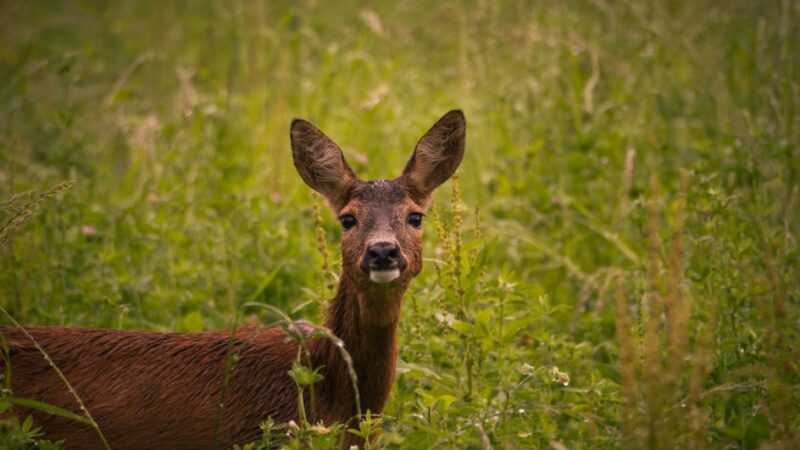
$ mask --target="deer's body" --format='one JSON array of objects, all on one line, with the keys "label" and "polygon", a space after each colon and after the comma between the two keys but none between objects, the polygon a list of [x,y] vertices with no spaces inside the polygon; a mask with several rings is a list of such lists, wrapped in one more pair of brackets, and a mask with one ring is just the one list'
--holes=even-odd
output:
[{"label": "deer's body", "polygon": [[[52,328],[36,327],[28,329],[70,381],[90,411],[113,448],[207,448],[211,446],[216,407],[219,403],[229,335],[228,331],[190,334],[170,334],[71,328]],[[219,432],[219,448],[228,448],[233,442],[232,435],[250,439],[257,437],[258,417],[293,418],[291,402],[274,401],[277,396],[294,399],[292,382],[284,373],[291,367],[292,349],[282,343],[278,330],[272,329],[257,338],[233,373]],[[23,334],[10,327],[2,330],[10,341],[13,379],[12,390],[16,396],[40,400],[80,414],[77,402],[54,371]],[[42,426],[50,439],[65,439],[68,448],[103,448],[95,429],[58,416],[34,413],[35,423]],[[253,375],[253,381],[244,386],[239,381]],[[256,370],[261,365],[276,368],[265,372]],[[254,420],[229,420],[233,415]],[[267,391],[272,398],[259,398]]]},{"label": "deer's body", "polygon": [[[236,329],[235,346],[242,350],[233,368],[218,422],[217,416],[231,335],[230,330],[195,333],[160,333],[72,328],[25,327],[71,383],[114,449],[169,448],[203,449],[212,447],[216,422],[218,449],[255,439],[261,434],[258,425],[270,415],[278,423],[297,419],[297,387],[287,373],[297,355],[296,343],[287,341],[282,329]],[[396,331],[403,294],[414,276],[421,270],[421,214],[426,208],[432,191],[453,174],[463,154],[465,120],[459,111],[449,112],[421,139],[403,174],[395,180],[363,182],[350,170],[337,146],[309,123],[300,120],[292,123],[292,149],[299,174],[311,187],[325,195],[343,225],[342,248],[343,270],[336,296],[331,300],[326,326],[343,341],[352,358],[357,377],[362,411],[381,414],[390,393],[396,365]],[[13,396],[43,401],[80,414],[78,403],[49,364],[20,329],[8,326],[0,328],[8,342],[11,360]],[[315,386],[309,420],[348,423],[357,413],[356,399],[346,364],[334,342],[317,337],[306,343],[312,367],[321,368],[323,380]],[[65,439],[67,448],[101,448],[101,441],[93,428],[58,416],[34,413],[35,423],[42,426],[48,439]],[[345,448],[358,441],[349,434],[344,443]]]},{"label": "deer's body", "polygon": [[[198,333],[161,333],[73,328],[26,327],[71,382],[114,449],[173,448],[199,449],[210,448],[231,335],[230,330]],[[297,387],[287,374],[297,354],[296,344],[284,342],[286,335],[279,329],[239,328],[236,332],[235,347],[247,341],[231,375],[218,428],[218,448],[227,449],[233,444],[255,439],[260,435],[259,424],[270,415],[277,423],[297,419]],[[381,411],[390,391],[396,360],[395,325],[377,326],[358,322],[358,312],[347,307],[358,303],[343,288],[332,302],[327,327],[342,339],[351,355],[358,378],[362,410]],[[77,402],[48,363],[22,332],[14,327],[2,327],[11,350],[13,391],[15,396],[41,400],[71,411],[80,412]],[[315,388],[313,419],[327,423],[346,422],[357,414],[351,378],[339,350],[329,339],[315,339],[307,343],[313,367],[322,367],[323,379]],[[95,429],[58,416],[35,413],[35,424],[43,426],[51,439],[66,439],[69,448],[102,448]],[[388,299],[399,309],[398,299]]]}]

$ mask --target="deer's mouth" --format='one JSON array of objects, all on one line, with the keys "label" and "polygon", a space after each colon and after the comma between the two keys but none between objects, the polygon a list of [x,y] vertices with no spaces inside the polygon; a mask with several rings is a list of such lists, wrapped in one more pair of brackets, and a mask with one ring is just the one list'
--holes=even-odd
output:
[{"label": "deer's mouth", "polygon": [[388,283],[393,281],[400,277],[400,268],[390,268],[392,269],[376,270],[370,270],[369,273],[370,280],[376,283]]},{"label": "deer's mouth", "polygon": [[399,246],[396,241],[390,240],[377,241],[372,242],[367,246],[360,262],[361,268],[364,274],[368,276],[371,282],[380,284],[389,283],[399,279],[407,264]]}]

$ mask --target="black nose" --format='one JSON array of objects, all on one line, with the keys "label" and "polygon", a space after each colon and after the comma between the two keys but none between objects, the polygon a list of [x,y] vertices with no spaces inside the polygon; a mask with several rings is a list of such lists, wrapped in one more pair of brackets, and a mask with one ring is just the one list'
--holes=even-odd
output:
[{"label": "black nose", "polygon": [[385,270],[398,268],[398,262],[399,250],[397,244],[390,242],[379,242],[369,245],[367,251],[368,263],[370,270]]}]

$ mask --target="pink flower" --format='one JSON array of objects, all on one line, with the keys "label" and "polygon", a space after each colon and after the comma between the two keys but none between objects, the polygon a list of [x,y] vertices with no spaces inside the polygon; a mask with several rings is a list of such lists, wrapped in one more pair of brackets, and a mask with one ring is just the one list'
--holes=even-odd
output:
[{"label": "pink flower", "polygon": [[81,225],[80,229],[81,233],[85,236],[93,236],[97,234],[97,229],[94,227],[90,225]]}]

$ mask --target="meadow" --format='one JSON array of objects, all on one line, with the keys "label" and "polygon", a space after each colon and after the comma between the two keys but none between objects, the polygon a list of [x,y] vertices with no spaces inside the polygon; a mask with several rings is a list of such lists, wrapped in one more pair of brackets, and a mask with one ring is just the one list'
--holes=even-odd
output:
[{"label": "meadow", "polygon": [[[320,323],[339,272],[339,225],[322,200],[304,185],[292,164],[288,129],[292,117],[308,118],[341,146],[354,170],[366,178],[391,178],[399,174],[419,137],[446,111],[461,107],[468,120],[466,154],[458,175],[439,190],[425,224],[425,268],[406,294],[400,323],[398,375],[385,414],[366,423],[361,431],[381,428],[382,448],[578,449],[613,448],[799,448],[800,440],[800,265],[798,261],[800,174],[800,3],[789,0],[612,1],[608,0],[411,2],[223,1],[77,1],[0,1],[0,292],[0,322],[188,332],[281,321],[269,304],[292,317]],[[287,439],[285,424],[266,423],[264,438],[248,447],[329,448],[344,430],[300,424]],[[0,418],[0,448],[59,448],[38,435],[35,421]],[[10,408],[9,391],[2,391],[0,410]]]}]

